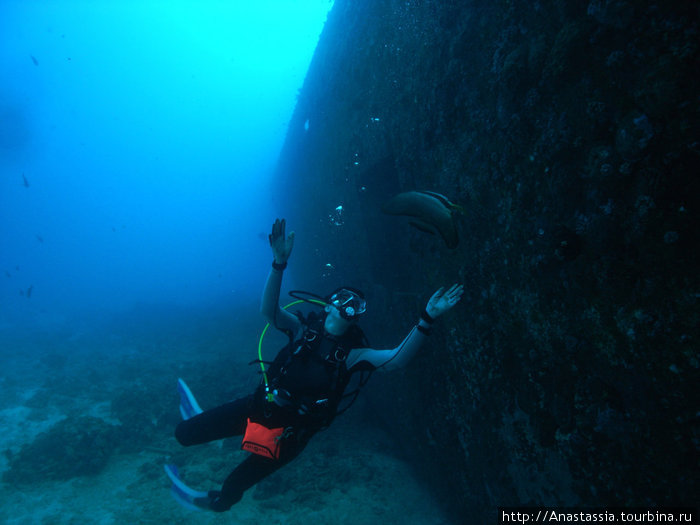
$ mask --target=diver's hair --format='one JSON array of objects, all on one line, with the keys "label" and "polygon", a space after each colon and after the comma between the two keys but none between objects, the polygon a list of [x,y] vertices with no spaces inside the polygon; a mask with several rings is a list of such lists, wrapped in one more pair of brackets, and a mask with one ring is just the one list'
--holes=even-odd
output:
[{"label": "diver's hair", "polygon": [[348,339],[350,340],[353,348],[370,347],[369,341],[364,332],[357,322],[354,323],[353,322],[344,335]]}]

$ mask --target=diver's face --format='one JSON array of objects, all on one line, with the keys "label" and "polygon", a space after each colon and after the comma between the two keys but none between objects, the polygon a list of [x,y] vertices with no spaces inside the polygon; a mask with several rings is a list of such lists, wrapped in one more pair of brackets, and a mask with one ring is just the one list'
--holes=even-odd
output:
[{"label": "diver's face", "polygon": [[345,319],[341,315],[338,308],[332,305],[327,305],[325,308],[327,315],[324,323],[324,327],[326,331],[333,335],[339,336],[344,334],[353,322]]}]

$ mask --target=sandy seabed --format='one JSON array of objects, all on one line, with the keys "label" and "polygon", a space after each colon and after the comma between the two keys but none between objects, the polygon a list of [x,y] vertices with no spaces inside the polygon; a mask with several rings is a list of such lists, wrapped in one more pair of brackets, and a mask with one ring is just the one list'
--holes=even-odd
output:
[{"label": "sandy seabed", "polygon": [[[156,342],[121,336],[97,337],[78,333],[71,335],[3,339],[0,354],[2,369],[0,377],[0,474],[7,472],[20,450],[58,422],[77,414],[94,416],[112,425],[125,425],[137,437],[146,411],[152,419],[148,443],[126,452],[116,449],[97,473],[56,480],[51,472],[38,473],[36,478],[15,486],[1,480],[0,523],[11,525],[47,524],[55,525],[195,523],[208,524],[278,524],[301,525],[330,524],[446,524],[450,522],[407,462],[393,452],[392,438],[376,427],[365,425],[352,412],[338,418],[331,428],[315,436],[300,457],[247,492],[242,500],[227,513],[219,514],[182,508],[173,497],[163,467],[165,463],[176,463],[184,480],[196,490],[217,489],[233,467],[246,456],[236,438],[192,448],[181,448],[171,433],[179,417],[175,387],[177,377],[185,377],[204,408],[251,391],[258,379],[246,364],[252,357],[231,358],[231,341],[224,337],[201,342],[182,338],[174,342]],[[139,395],[130,400],[133,418],[115,412],[113,399],[135,390]],[[223,385],[221,369],[238,371]],[[168,416],[155,421],[161,406]],[[237,347],[251,348],[251,341],[240,341]],[[55,453],[60,458],[63,446],[57,442]]]}]

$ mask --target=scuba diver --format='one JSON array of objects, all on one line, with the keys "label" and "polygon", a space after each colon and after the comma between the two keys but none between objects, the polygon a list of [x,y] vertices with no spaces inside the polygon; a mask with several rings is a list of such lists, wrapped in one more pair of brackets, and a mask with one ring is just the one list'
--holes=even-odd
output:
[{"label": "scuba diver", "polygon": [[[317,432],[329,426],[336,415],[343,399],[354,398],[373,370],[392,370],[405,365],[429,336],[434,320],[457,304],[463,292],[463,286],[455,284],[448,289],[441,288],[432,295],[416,324],[396,349],[380,350],[370,348],[357,321],[366,311],[366,301],[361,291],[350,287],[338,288],[326,298],[308,301],[324,305],[321,315],[294,315],[279,306],[282,277],[293,247],[294,231],[285,237],[285,220],[276,219],[268,237],[274,258],[262,296],[261,311],[272,326],[288,335],[290,343],[282,349],[271,363],[263,362],[263,379],[255,393],[203,412],[182,379],[178,382],[183,420],[177,426],[175,436],[182,446],[192,446],[243,434],[242,449],[252,453],[230,473],[220,489],[205,492],[192,489],[181,481],[174,465],[166,465],[165,469],[173,484],[173,495],[186,506],[221,512],[228,510],[241,499],[245,491],[295,458]],[[344,393],[354,373],[360,373],[359,385],[352,393]]]}]

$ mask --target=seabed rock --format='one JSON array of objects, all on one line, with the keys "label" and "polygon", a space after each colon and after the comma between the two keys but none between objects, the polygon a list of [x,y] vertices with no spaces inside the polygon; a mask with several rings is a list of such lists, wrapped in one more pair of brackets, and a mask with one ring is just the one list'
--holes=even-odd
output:
[{"label": "seabed rock", "polygon": [[18,453],[10,455],[9,468],[3,475],[3,481],[15,484],[29,484],[49,480],[66,480],[81,476],[95,475],[103,469],[119,444],[120,427],[107,423],[101,419],[89,416],[78,416],[61,420],[46,431],[41,433],[30,443],[24,444]]}]

